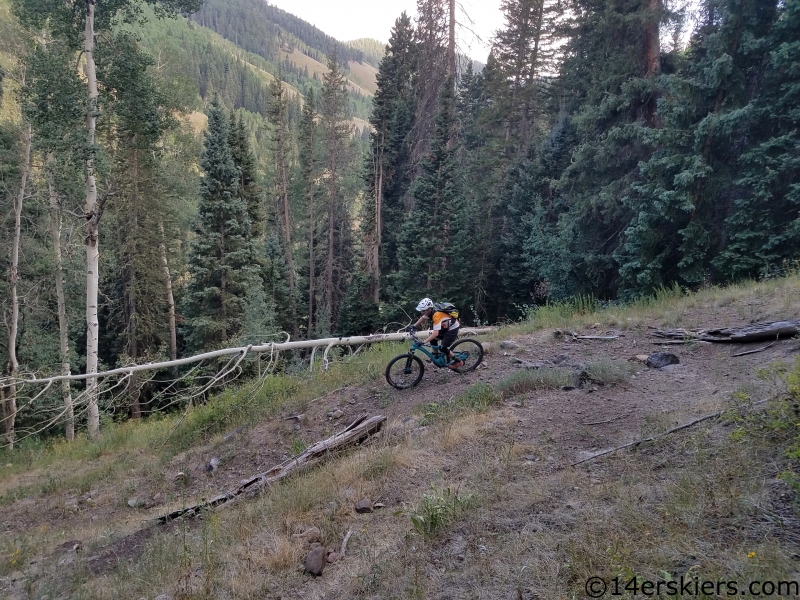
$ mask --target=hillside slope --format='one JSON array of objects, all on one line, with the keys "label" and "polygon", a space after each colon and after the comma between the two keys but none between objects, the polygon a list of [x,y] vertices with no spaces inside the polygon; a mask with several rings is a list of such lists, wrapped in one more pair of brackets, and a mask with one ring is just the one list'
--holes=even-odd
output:
[{"label": "hillside slope", "polygon": [[376,65],[364,61],[375,59],[374,48],[369,47],[369,52],[365,52],[358,46],[338,41],[307,22],[262,0],[206,0],[200,10],[190,17],[192,21],[215,32],[246,51],[261,56],[265,61],[280,65],[284,72],[290,73],[300,81],[311,79],[321,80],[321,76],[326,70],[327,56],[335,52],[353,83],[352,92],[368,96],[374,93]]},{"label": "hillside slope", "polygon": [[[751,402],[786,393],[772,374],[800,356],[798,340],[782,340],[761,352],[735,356],[746,347],[691,344],[663,348],[680,356],[680,364],[659,371],[628,359],[660,349],[651,327],[713,327],[800,315],[800,277],[685,296],[673,293],[632,307],[594,312],[555,307],[541,311],[532,321],[503,329],[488,340],[484,368],[463,376],[441,371],[428,372],[418,388],[401,392],[388,387],[381,376],[384,363],[405,348],[396,344],[373,349],[318,375],[270,378],[259,393],[230,391],[207,406],[189,410],[184,417],[109,427],[100,442],[37,448],[1,457],[8,467],[0,476],[5,536],[1,550],[0,588],[8,597],[93,598],[183,597],[426,598],[581,598],[588,577],[677,581],[682,576],[700,580],[789,580],[796,571],[795,546],[800,524],[793,515],[791,490],[771,473],[785,462],[772,439],[731,437],[730,424],[759,418]],[[380,439],[199,520],[152,526],[154,517],[236,486],[242,478],[269,468],[362,413],[388,415],[389,423]],[[336,549],[348,535],[347,553],[316,579],[302,573],[302,559],[310,545],[296,534],[314,526],[323,544]],[[670,428],[727,408],[734,415],[661,437]],[[569,465],[616,446],[656,437],[636,450],[616,452],[574,468]],[[607,340],[574,340],[559,333],[566,329],[613,336]],[[353,505],[365,496],[385,507],[370,514],[355,514]],[[579,389],[568,389],[575,368],[585,370],[591,380]],[[542,364],[537,372],[520,368],[520,361]]]}]

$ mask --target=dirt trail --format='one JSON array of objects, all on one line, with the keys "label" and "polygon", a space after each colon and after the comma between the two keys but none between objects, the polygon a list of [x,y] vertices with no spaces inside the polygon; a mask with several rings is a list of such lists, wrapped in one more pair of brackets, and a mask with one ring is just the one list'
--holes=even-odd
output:
[{"label": "dirt trail", "polygon": [[[8,539],[37,532],[58,531],[47,551],[27,558],[28,565],[20,565],[0,579],[0,591],[18,598],[30,572],[44,573],[75,562],[84,546],[91,577],[111,571],[119,560],[134,563],[152,531],[140,533],[159,514],[236,486],[241,479],[282,462],[296,443],[308,444],[337,432],[356,414],[387,414],[391,435],[426,435],[428,428],[420,423],[420,405],[458,396],[475,383],[495,384],[521,368],[513,360],[587,363],[599,360],[618,361],[660,350],[674,352],[681,363],[659,371],[642,365],[625,382],[608,386],[591,384],[567,392],[560,389],[539,390],[505,400],[484,417],[481,438],[460,446],[456,430],[451,452],[408,457],[409,464],[380,491],[389,512],[412,502],[434,482],[454,482],[469,469],[483,445],[512,444],[520,469],[539,474],[555,471],[599,451],[640,438],[730,405],[730,394],[746,385],[756,394],[762,393],[754,382],[754,370],[777,359],[789,360],[799,352],[797,340],[782,340],[764,352],[738,357],[730,355],[751,346],[698,344],[660,348],[646,324],[619,332],[618,340],[565,341],[554,338],[552,329],[524,335],[509,335],[490,342],[484,364],[475,372],[464,376],[428,367],[419,387],[404,392],[390,388],[381,377],[370,384],[345,388],[304,406],[286,406],[282,413],[252,428],[242,428],[173,459],[163,470],[126,481],[95,484],[91,489],[26,497],[2,508],[0,523]],[[693,315],[686,320],[709,326],[741,324],[732,307]],[[321,597],[340,586],[347,570],[340,575],[309,583],[309,597]],[[499,339],[513,340],[520,348],[508,351],[500,347]],[[212,458],[219,458],[219,466],[209,473],[206,468]],[[339,524],[345,528],[358,523],[352,515]],[[93,468],[103,469],[104,456],[94,461]],[[329,415],[337,409],[344,413],[336,420]],[[24,486],[27,478],[21,475],[15,482]],[[603,333],[606,328],[596,328],[586,333]],[[287,418],[302,411],[300,420]],[[390,527],[392,519],[386,518],[383,527]]]}]

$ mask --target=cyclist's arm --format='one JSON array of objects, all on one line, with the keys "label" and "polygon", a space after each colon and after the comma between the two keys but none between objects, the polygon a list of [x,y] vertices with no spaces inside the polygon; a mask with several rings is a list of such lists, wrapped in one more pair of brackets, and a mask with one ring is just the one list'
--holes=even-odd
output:
[{"label": "cyclist's arm", "polygon": [[429,319],[426,315],[422,315],[413,325],[413,327],[417,327]]},{"label": "cyclist's arm", "polygon": [[431,335],[429,335],[427,339],[424,340],[424,343],[428,343],[431,341],[435,339],[439,336],[439,330],[434,330]]}]

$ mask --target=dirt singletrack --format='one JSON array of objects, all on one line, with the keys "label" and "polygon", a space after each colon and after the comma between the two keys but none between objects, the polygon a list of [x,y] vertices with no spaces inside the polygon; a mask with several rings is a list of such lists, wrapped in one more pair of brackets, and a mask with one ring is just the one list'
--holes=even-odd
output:
[{"label": "dirt singletrack", "polygon": [[[468,470],[477,453],[497,435],[520,450],[513,454],[521,469],[545,475],[601,451],[729,406],[732,392],[745,388],[756,395],[769,392],[753,375],[758,368],[778,360],[790,361],[800,354],[797,340],[782,340],[763,352],[732,358],[744,345],[695,344],[660,346],[650,333],[662,323],[655,320],[625,327],[590,325],[584,332],[617,336],[610,340],[558,339],[551,328],[527,333],[501,332],[487,342],[483,364],[474,372],[462,375],[427,365],[421,384],[410,390],[394,390],[380,376],[368,384],[343,388],[300,406],[286,405],[273,417],[251,427],[240,427],[172,458],[168,463],[150,471],[138,469],[128,478],[95,481],[89,489],[75,489],[53,494],[44,489],[2,507],[3,536],[22,539],[38,531],[46,537],[49,545],[0,577],[0,590],[10,598],[29,597],[22,592],[32,579],[52,577],[59,569],[84,561],[90,578],[112,573],[119,563],[135,564],[156,529],[151,521],[171,507],[196,501],[235,487],[241,479],[274,466],[289,456],[296,444],[308,444],[330,436],[360,413],[388,415],[388,435],[419,437],[430,434],[420,407],[459,396],[476,383],[495,385],[521,369],[518,359],[528,363],[580,365],[599,361],[635,361],[634,356],[664,350],[677,354],[681,364],[655,370],[638,363],[630,376],[613,386],[589,382],[577,389],[540,389],[506,399],[490,410],[480,425],[483,434],[452,443],[449,451],[409,463],[377,491],[389,509],[405,507],[435,482],[455,481]],[[733,305],[685,311],[683,322],[711,326],[736,325],[743,321]],[[304,597],[323,597],[345,584],[335,576],[313,582]],[[34,471],[2,482],[3,492],[43,477]],[[103,470],[109,461],[121,458],[100,456],[81,468]],[[353,516],[342,518],[341,527],[348,528]],[[136,463],[136,455],[122,458]]]}]

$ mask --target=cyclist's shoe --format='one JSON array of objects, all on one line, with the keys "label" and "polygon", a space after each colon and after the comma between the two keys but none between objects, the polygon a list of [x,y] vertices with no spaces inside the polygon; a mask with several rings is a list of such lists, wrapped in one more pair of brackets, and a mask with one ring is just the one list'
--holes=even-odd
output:
[{"label": "cyclist's shoe", "polygon": [[457,359],[455,359],[452,363],[448,364],[448,367],[453,370],[456,370],[461,367],[465,364],[463,360]]}]

